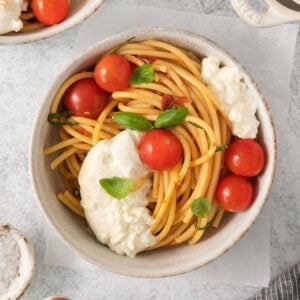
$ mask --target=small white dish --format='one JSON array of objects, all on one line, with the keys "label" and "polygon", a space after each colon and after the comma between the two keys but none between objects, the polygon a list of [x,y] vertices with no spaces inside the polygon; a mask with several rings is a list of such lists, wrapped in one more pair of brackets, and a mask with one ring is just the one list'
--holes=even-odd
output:
[{"label": "small white dish", "polygon": [[70,5],[69,12],[67,18],[59,24],[51,26],[47,26],[37,30],[29,32],[23,32],[11,33],[4,35],[0,35],[0,44],[14,44],[29,43],[39,41],[61,33],[66,30],[71,28],[85,20],[88,17],[95,11],[103,4],[104,0],[71,0]]},{"label": "small white dish", "polygon": [[238,16],[247,23],[253,26],[260,27],[269,27],[278,25],[289,22],[295,22],[300,21],[300,0],[264,0],[268,7],[267,11],[261,12],[255,9],[250,0],[231,0],[231,3]]},{"label": "small white dish", "polygon": [[25,292],[30,283],[34,270],[34,252],[30,243],[23,233],[22,233],[8,224],[0,224],[0,299],[19,299]]},{"label": "small white dish", "polygon": [[[276,156],[276,143],[273,122],[266,102],[256,85],[244,68],[228,53],[215,43],[197,34],[176,29],[158,27],[143,29],[131,30],[107,38],[99,42],[85,51],[59,74],[53,83],[49,85],[48,94],[42,102],[33,126],[33,130],[29,152],[29,165],[32,183],[40,208],[57,233],[66,244],[87,260],[100,267],[121,274],[138,277],[164,277],[183,273],[200,267],[210,262],[228,250],[246,233],[258,216],[268,196],[274,175]],[[57,173],[50,170],[50,162],[51,158],[43,156],[43,150],[46,144],[56,141],[56,131],[46,122],[52,100],[61,83],[73,74],[94,65],[104,53],[131,37],[135,37],[139,40],[154,38],[165,41],[183,48],[192,52],[199,57],[214,56],[221,59],[224,64],[238,68],[243,75],[252,97],[258,108],[257,115],[261,123],[260,127],[259,138],[266,152],[267,159],[264,171],[256,180],[256,199],[250,208],[246,211],[228,216],[223,220],[221,225],[215,233],[209,233],[197,244],[193,246],[183,245],[142,253],[133,258],[118,255],[105,246],[101,244],[89,233],[83,220],[73,214],[56,199],[56,193],[63,189],[62,181]]]}]

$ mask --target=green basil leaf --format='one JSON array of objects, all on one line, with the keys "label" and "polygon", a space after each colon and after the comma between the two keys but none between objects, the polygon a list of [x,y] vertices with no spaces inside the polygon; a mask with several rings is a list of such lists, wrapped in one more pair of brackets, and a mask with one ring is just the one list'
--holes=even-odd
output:
[{"label": "green basil leaf", "polygon": [[185,119],[188,113],[188,109],[186,107],[182,108],[177,108],[169,109],[159,114],[155,122],[155,128],[167,128],[174,127],[182,123]]},{"label": "green basil leaf", "polygon": [[108,52],[107,51],[106,55],[111,54],[117,54],[118,51],[124,46],[135,39],[135,37],[132,37],[119,44],[113,48]]},{"label": "green basil leaf", "polygon": [[190,207],[191,210],[194,215],[200,217],[204,218],[208,216],[211,210],[211,204],[208,199],[205,198],[205,197],[202,197],[194,199]]},{"label": "green basil leaf", "polygon": [[48,114],[47,120],[50,124],[55,126],[68,125],[76,125],[77,123],[70,117],[72,114],[70,110],[63,110],[65,111],[54,113],[52,113]]},{"label": "green basil leaf", "polygon": [[155,74],[152,64],[143,64],[135,69],[130,78],[129,81],[130,84],[139,84],[150,83],[154,80]]},{"label": "green basil leaf", "polygon": [[189,123],[194,126],[200,129],[202,129],[204,128],[199,125],[193,122],[189,121],[188,123]]},{"label": "green basil leaf", "polygon": [[217,146],[215,152],[223,151],[227,149],[228,146],[226,145],[220,145],[222,146]]},{"label": "green basil leaf", "polygon": [[152,122],[147,119],[141,116],[134,113],[128,112],[118,112],[120,113],[115,113],[112,118],[114,121],[120,125],[133,130],[143,131],[147,131],[152,129],[153,127]]},{"label": "green basil leaf", "polygon": [[133,190],[134,186],[134,181],[130,179],[122,177],[114,177],[110,178],[106,178],[99,180],[99,182],[102,188],[110,195],[115,198],[120,200],[124,198]]}]

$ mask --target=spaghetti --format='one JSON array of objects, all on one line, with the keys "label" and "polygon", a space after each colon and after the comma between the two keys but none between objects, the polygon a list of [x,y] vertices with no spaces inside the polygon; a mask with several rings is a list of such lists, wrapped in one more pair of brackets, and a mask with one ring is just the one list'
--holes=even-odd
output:
[{"label": "spaghetti", "polygon": [[30,5],[27,10],[28,11],[22,11],[20,18],[21,19],[23,23],[23,28],[19,31],[22,32],[29,32],[37,30],[41,28],[45,27],[45,25],[37,21],[30,7]]},{"label": "spaghetti", "polygon": [[[114,92],[110,95],[109,103],[96,120],[83,117],[71,116],[73,124],[67,124],[60,126],[59,133],[61,141],[56,144],[45,149],[44,154],[60,153],[51,163],[51,169],[57,169],[61,175],[65,186],[65,191],[57,194],[57,198],[79,216],[84,217],[83,209],[80,205],[78,177],[82,163],[89,150],[101,140],[110,139],[125,129],[113,121],[112,116],[117,112],[130,112],[140,115],[153,122],[162,111],[162,98],[165,94],[187,100],[180,104],[188,108],[188,115],[183,123],[171,129],[172,133],[179,139],[183,149],[183,158],[173,169],[165,171],[154,171],[152,189],[150,194],[148,208],[154,220],[151,230],[156,237],[156,244],[153,248],[176,245],[187,241],[190,245],[197,243],[204,233],[208,223],[215,227],[219,226],[224,210],[219,208],[214,196],[216,187],[220,176],[223,171],[224,152],[216,150],[218,145],[227,145],[231,138],[231,126],[215,95],[204,83],[201,77],[201,63],[192,55],[170,44],[156,40],[147,40],[139,42],[130,42],[118,48],[117,53],[123,56],[133,65],[140,66],[144,64],[144,57],[151,57],[153,67],[155,71],[155,78],[153,82],[141,84],[132,84],[125,90]],[[75,82],[84,78],[92,78],[94,73],[83,71],[72,76],[63,83],[54,98],[49,113],[56,113],[60,110],[62,99],[66,90]],[[206,197],[211,203],[211,210],[207,217],[198,217],[193,214],[190,207],[194,199],[200,197]]]}]

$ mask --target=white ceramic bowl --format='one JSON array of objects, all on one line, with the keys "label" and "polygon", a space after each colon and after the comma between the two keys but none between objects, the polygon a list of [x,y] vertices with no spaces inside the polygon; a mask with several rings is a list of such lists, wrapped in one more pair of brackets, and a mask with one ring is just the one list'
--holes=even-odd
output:
[{"label": "white ceramic bowl", "polygon": [[43,28],[30,32],[22,32],[12,33],[4,35],[0,35],[0,44],[10,44],[29,43],[45,39],[58,34],[82,22],[83,21],[103,4],[104,0],[71,0],[70,5],[69,12],[67,18],[62,22],[56,25],[51,26],[47,26]]},{"label": "white ceramic bowl", "polygon": [[[267,198],[270,189],[274,174],[276,155],[276,144],[273,124],[267,104],[253,81],[241,65],[224,50],[211,41],[199,35],[186,31],[164,28],[149,28],[129,31],[104,39],[83,53],[83,55],[76,59],[59,74],[54,82],[50,85],[48,94],[42,102],[35,121],[30,150],[29,161],[34,190],[40,206],[44,214],[62,240],[84,258],[98,266],[117,273],[138,277],[157,277],[170,276],[186,272],[200,267],[215,259],[234,245],[245,233],[251,226],[259,214]],[[134,37],[138,40],[153,38],[160,39],[189,50],[200,57],[212,55],[220,58],[224,64],[237,67],[244,75],[245,81],[248,86],[253,99],[259,108],[257,114],[261,123],[259,138],[265,149],[267,157],[266,166],[263,173],[256,179],[256,198],[253,204],[247,211],[229,216],[222,221],[222,226],[216,230],[207,234],[199,243],[193,246],[184,245],[142,253],[133,258],[118,255],[99,243],[87,230],[83,221],[72,213],[57,200],[55,194],[62,189],[62,182],[58,175],[50,170],[50,162],[51,158],[43,156],[43,148],[55,140],[55,130],[46,121],[52,99],[62,82],[73,74],[95,64],[103,53],[130,37]]]}]

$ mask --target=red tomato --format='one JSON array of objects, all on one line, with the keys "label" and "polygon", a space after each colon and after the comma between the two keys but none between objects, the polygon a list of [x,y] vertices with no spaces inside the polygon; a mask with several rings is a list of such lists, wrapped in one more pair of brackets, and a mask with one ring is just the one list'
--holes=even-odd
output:
[{"label": "red tomato", "polygon": [[132,74],[138,66],[130,62],[129,61],[130,67],[130,69],[131,71],[130,70],[131,74]]},{"label": "red tomato", "polygon": [[32,0],[31,5],[34,15],[39,22],[48,25],[53,25],[59,23],[65,19],[68,13],[69,5],[69,0]]},{"label": "red tomato", "polygon": [[76,129],[79,133],[88,137],[92,137],[92,133],[91,133],[85,129],[81,127],[78,126]]},{"label": "red tomato", "polygon": [[235,174],[248,177],[252,177],[259,174],[263,168],[265,163],[265,155],[263,150],[260,144],[256,141],[252,139],[238,139],[229,145],[229,146],[225,153],[225,163],[228,169]]},{"label": "red tomato", "polygon": [[71,111],[74,116],[80,116],[89,118],[93,119],[97,119],[100,114],[106,106],[108,101],[107,98],[107,94],[98,86],[93,78],[86,78],[77,81],[68,88],[64,95],[64,106]]},{"label": "red tomato", "polygon": [[183,107],[184,105],[184,103],[188,103],[190,102],[188,98],[185,96],[180,96],[182,97],[167,94],[163,94],[161,101],[161,109],[164,110],[170,109],[176,107]]},{"label": "red tomato", "polygon": [[148,165],[151,168],[158,171],[167,170],[173,167],[181,160],[183,152],[182,146],[180,142],[176,136],[172,132],[168,130],[159,129],[155,129],[148,132],[144,135],[139,145],[139,153],[142,161]]},{"label": "red tomato", "polygon": [[248,208],[253,201],[254,192],[252,184],[247,178],[237,175],[232,174],[228,174],[221,178],[216,189],[216,198],[219,204],[224,210],[232,212],[239,212],[244,210]]},{"label": "red tomato", "polygon": [[104,90],[110,92],[118,91],[123,90],[127,88],[129,79],[132,73],[132,71],[129,63],[123,56],[119,55],[107,55],[100,60],[97,64],[95,68],[94,73],[95,79],[98,85]]}]

